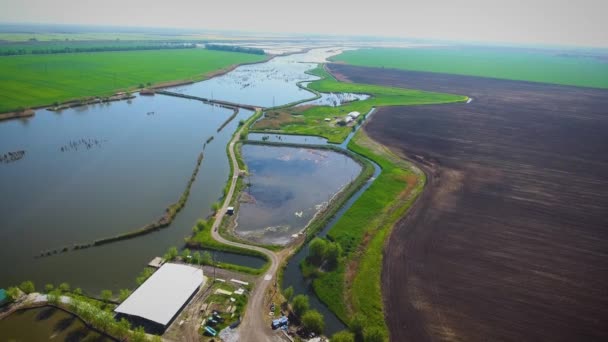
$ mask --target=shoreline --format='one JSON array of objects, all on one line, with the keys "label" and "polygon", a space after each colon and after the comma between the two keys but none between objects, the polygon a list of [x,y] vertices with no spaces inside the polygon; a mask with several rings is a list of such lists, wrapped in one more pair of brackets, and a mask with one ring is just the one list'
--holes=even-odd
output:
[{"label": "shoreline", "polygon": [[[98,100],[104,97],[111,97],[121,92],[139,92],[146,89],[159,90],[166,89],[182,85],[192,84],[208,80],[228,73],[241,66],[265,63],[275,58],[284,55],[266,55],[266,59],[259,61],[233,64],[227,67],[201,75],[193,75],[191,79],[179,79],[164,81],[146,88],[137,88],[136,86],[124,88],[119,88],[105,94],[110,96],[96,95],[75,98],[58,103],[58,106],[54,106],[52,103],[28,107],[23,113],[28,114],[20,114],[16,111],[11,111],[0,114],[0,121],[22,118],[28,118],[34,116],[36,110],[60,107],[89,100],[92,98]],[[60,109],[64,109],[82,106],[99,102],[93,102],[89,103],[84,103],[80,105],[64,107]],[[128,98],[122,98],[114,101],[123,100]],[[137,97],[133,96],[130,99]]]}]

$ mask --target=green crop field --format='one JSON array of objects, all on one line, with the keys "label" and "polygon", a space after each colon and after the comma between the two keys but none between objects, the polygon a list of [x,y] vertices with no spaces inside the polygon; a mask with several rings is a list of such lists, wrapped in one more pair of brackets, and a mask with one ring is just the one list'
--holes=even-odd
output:
[{"label": "green crop field", "polygon": [[81,97],[107,95],[117,90],[137,87],[139,84],[156,83],[178,80],[200,80],[210,73],[236,64],[261,61],[266,56],[199,49],[187,49],[185,50],[161,50],[64,54],[10,56],[0,57],[0,112],[10,111],[20,107],[29,107],[45,105]]},{"label": "green crop field", "polygon": [[455,95],[429,92],[407,89],[339,82],[326,72],[323,68],[319,67],[310,73],[324,78],[308,85],[309,88],[319,92],[330,93],[330,92],[368,94],[373,96],[366,100],[347,103],[338,107],[316,106],[302,110],[297,107],[277,110],[280,114],[273,118],[273,113],[269,113],[266,117],[255,124],[252,129],[259,131],[280,128],[283,132],[295,134],[323,136],[333,143],[341,143],[349,134],[351,127],[337,125],[333,123],[324,121],[325,118],[344,117],[350,112],[357,111],[363,114],[367,113],[374,107],[383,106],[432,104],[466,101],[467,97]]},{"label": "green crop field", "polygon": [[348,51],[333,58],[333,60],[361,66],[379,67],[477,76],[558,84],[602,88],[608,88],[608,52],[604,50],[566,50],[562,51],[507,48],[479,48],[475,47],[465,48],[415,48],[401,49],[389,48]]}]

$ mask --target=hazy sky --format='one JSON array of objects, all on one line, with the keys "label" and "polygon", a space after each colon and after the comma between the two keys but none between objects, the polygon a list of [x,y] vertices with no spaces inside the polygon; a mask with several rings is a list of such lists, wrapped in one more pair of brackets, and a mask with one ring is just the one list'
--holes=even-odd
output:
[{"label": "hazy sky", "polygon": [[599,46],[608,47],[608,0],[507,0],[503,1],[489,0],[373,0],[369,1],[317,0],[299,1],[285,0],[96,0],[0,0],[0,22],[27,22],[141,26],[244,30],[248,31],[320,33],[395,36],[459,40]]}]

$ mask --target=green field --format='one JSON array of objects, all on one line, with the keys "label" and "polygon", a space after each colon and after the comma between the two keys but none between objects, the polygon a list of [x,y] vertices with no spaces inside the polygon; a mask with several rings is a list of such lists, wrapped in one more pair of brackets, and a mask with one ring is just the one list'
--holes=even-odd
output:
[{"label": "green field", "polygon": [[580,50],[566,50],[562,51],[507,48],[481,48],[477,47],[463,48],[415,48],[403,49],[389,48],[348,51],[331,59],[354,65],[457,74],[507,79],[602,88],[608,88],[608,52],[601,50],[584,51]]},{"label": "green field", "polygon": [[40,106],[82,97],[107,95],[121,89],[134,88],[141,84],[166,82],[176,80],[200,80],[210,73],[236,64],[261,61],[267,57],[258,55],[200,49],[188,49],[186,50],[162,50],[65,54],[12,56],[0,57],[0,112],[10,111],[20,107]]},{"label": "green field", "polygon": [[310,72],[324,79],[310,83],[308,87],[316,91],[325,93],[334,92],[362,93],[371,95],[371,98],[363,101],[356,101],[337,107],[319,106],[303,109],[296,108],[278,109],[279,116],[274,118],[272,110],[264,119],[257,122],[252,128],[257,131],[272,130],[279,129],[283,132],[295,134],[323,136],[333,143],[341,143],[351,131],[351,127],[337,125],[332,122],[324,122],[325,118],[343,117],[354,110],[364,114],[369,112],[374,107],[385,106],[430,104],[466,101],[467,97],[454,95],[372,85],[359,84],[338,82],[322,68],[320,67]]}]

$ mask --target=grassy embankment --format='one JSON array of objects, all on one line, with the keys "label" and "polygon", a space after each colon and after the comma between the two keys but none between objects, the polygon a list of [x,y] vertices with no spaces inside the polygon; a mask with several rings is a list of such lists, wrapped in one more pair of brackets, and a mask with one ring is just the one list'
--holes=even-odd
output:
[{"label": "grassy embankment", "polygon": [[[414,90],[379,86],[338,82],[321,67],[312,71],[316,76],[325,77],[321,80],[312,82],[308,87],[318,92],[336,92],[366,94],[373,96],[366,100],[347,103],[337,107],[321,106],[306,107],[306,106],[286,108],[268,111],[265,118],[259,121],[253,126],[253,130],[260,132],[278,132],[296,134],[321,136],[326,138],[333,143],[341,143],[353,129],[348,126],[340,126],[335,123],[336,118],[342,118],[354,110],[366,115],[373,107],[399,105],[412,105],[446,103],[465,99],[465,97],[456,98],[452,95]],[[331,118],[333,122],[325,122],[324,118]]]},{"label": "grassy embankment", "polygon": [[[267,261],[265,265],[260,269],[256,269],[239,265],[220,263],[220,267],[228,269],[256,275],[261,274],[266,271],[269,266],[268,259],[265,254],[252,250],[224,244],[212,238],[211,229],[213,222],[213,217],[206,220],[199,220],[192,236],[186,243],[187,247],[202,248],[258,257]],[[223,192],[223,197],[228,193],[233,173],[234,167],[229,157],[230,170],[227,182]],[[231,203],[234,204],[238,202],[236,194],[245,186],[241,177],[237,182],[237,187]],[[262,115],[261,111],[254,114],[241,125],[245,127],[244,129]],[[237,162],[243,163],[243,165],[239,164],[239,169],[244,170],[245,166],[242,159],[237,152],[239,149],[235,147],[235,151],[237,158]],[[222,224],[219,229],[221,233],[225,229],[225,225],[230,219],[229,215],[225,215]],[[235,135],[239,133],[239,128],[233,135],[231,142]],[[226,152],[228,155],[229,143],[226,148]],[[223,234],[227,238],[229,237]]]},{"label": "grassy embankment", "polygon": [[[366,317],[368,326],[379,327],[388,335],[384,321],[381,288],[381,271],[383,246],[394,224],[404,215],[424,186],[424,175],[415,169],[407,162],[397,157],[383,146],[369,139],[363,131],[359,131],[349,145],[349,150],[375,161],[382,168],[382,172],[370,187],[353,205],[329,231],[328,237],[339,243],[343,250],[343,254],[338,265],[333,271],[310,272],[318,277],[313,282],[313,286],[318,296],[343,321],[348,322],[354,314],[359,313]],[[319,67],[315,72],[324,79],[311,83],[309,87],[321,92],[341,92],[364,93],[372,95],[370,99],[346,104],[336,108],[326,107],[314,107],[301,110],[294,118],[288,117],[274,128],[294,133],[322,136],[338,143],[342,141],[352,129],[351,127],[331,127],[321,119],[332,113],[346,113],[355,110],[365,114],[373,107],[396,105],[414,105],[466,101],[466,96],[460,96],[386,87],[338,82]]]},{"label": "grassy embankment", "polygon": [[14,110],[20,107],[36,107],[91,96],[107,96],[119,90],[133,89],[143,84],[155,84],[178,80],[191,81],[202,80],[219,71],[237,64],[257,62],[264,60],[266,56],[241,53],[195,49],[184,50],[163,50],[61,54],[9,56],[0,57],[0,113]]},{"label": "grassy embankment", "polygon": [[608,53],[604,50],[557,50],[522,49],[512,48],[450,47],[440,48],[416,48],[398,49],[394,48],[376,49],[365,49],[345,52],[331,59],[353,65],[446,73],[527,81],[589,87],[608,88],[608,64],[606,60]]},{"label": "grassy embankment", "polygon": [[343,250],[343,257],[335,271],[322,273],[314,280],[313,285],[316,293],[341,319],[347,322],[354,313],[362,313],[367,317],[369,325],[385,328],[381,289],[382,252],[385,241],[394,225],[406,212],[422,189],[424,184],[424,175],[411,169],[411,165],[395,156],[383,146],[369,139],[363,131],[359,131],[349,145],[349,149],[371,159],[380,165],[383,171],[370,187],[329,231],[328,237],[340,244]]}]

